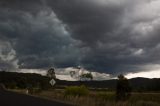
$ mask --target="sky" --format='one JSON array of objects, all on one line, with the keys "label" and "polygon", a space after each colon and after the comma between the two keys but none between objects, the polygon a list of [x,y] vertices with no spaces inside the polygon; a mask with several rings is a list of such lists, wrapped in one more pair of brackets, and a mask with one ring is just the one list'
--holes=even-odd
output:
[{"label": "sky", "polygon": [[160,78],[160,74],[154,74],[160,72],[160,1],[158,0],[0,0],[0,70],[17,71],[17,70],[26,72],[32,70],[40,73],[44,70],[54,67],[56,68],[58,74],[62,69],[64,73],[60,76],[66,75],[64,70],[72,70],[79,66],[83,67],[87,71],[95,72],[101,74],[95,78],[101,77],[103,80],[103,75],[108,78],[117,76],[119,74],[123,74],[129,77],[127,78],[137,77]]}]

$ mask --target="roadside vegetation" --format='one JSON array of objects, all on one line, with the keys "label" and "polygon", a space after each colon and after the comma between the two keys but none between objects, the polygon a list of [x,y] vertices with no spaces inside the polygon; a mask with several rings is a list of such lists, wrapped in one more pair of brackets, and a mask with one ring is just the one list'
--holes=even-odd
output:
[{"label": "roadside vegetation", "polygon": [[[1,86],[5,86],[9,90],[25,94],[34,96],[51,100],[61,101],[66,103],[73,104],[73,106],[160,106],[160,98],[159,79],[155,79],[151,80],[149,79],[145,79],[141,80],[141,79],[130,80],[126,79],[123,75],[118,76],[118,80],[106,81],[99,82],[93,81],[86,81],[72,82],[62,81],[55,79],[57,82],[55,86],[51,86],[49,83],[50,79],[55,78],[54,73],[51,77],[47,77],[35,74],[10,73],[4,72],[0,72],[0,80]],[[102,87],[102,89],[96,88],[97,87]],[[116,85],[112,84],[116,81]],[[150,83],[149,84],[148,83],[146,87],[146,82]],[[109,88],[105,89],[107,85]],[[137,85],[138,86],[134,86],[132,85]],[[150,86],[148,85],[151,84]]]},{"label": "roadside vegetation", "polygon": [[[126,80],[124,76],[121,80],[122,76],[120,76],[119,80],[117,83],[117,90],[115,91],[98,90],[94,89],[95,90],[90,90],[85,86],[84,85],[78,86],[69,86],[64,89],[55,89],[43,90],[40,92],[29,93],[29,95],[31,95],[42,98],[51,100],[55,100],[66,103],[71,104],[74,106],[160,106],[160,93],[150,92],[132,92],[131,94],[130,86],[128,85],[128,81]],[[25,90],[20,90],[22,91],[18,91],[18,92],[25,93]],[[122,88],[124,89],[121,89]]]},{"label": "roadside vegetation", "polygon": [[[41,97],[46,99],[55,100],[59,100],[68,103],[73,104],[75,106],[160,106],[160,93],[132,93],[129,99],[125,101],[116,101],[116,92],[97,91],[88,91],[90,92],[86,95],[79,95],[79,92],[76,93],[73,89],[73,92],[72,90],[69,92],[73,94],[68,94],[68,92],[66,97],[66,89],[64,90],[51,90],[43,91],[39,93],[34,94],[34,96]],[[78,95],[75,95],[76,94]]]},{"label": "roadside vegetation", "polygon": [[83,96],[87,96],[89,94],[89,90],[83,85],[79,86],[72,86],[66,87],[65,92],[64,90],[64,95],[67,96],[72,96],[74,97],[79,96],[77,97]]}]

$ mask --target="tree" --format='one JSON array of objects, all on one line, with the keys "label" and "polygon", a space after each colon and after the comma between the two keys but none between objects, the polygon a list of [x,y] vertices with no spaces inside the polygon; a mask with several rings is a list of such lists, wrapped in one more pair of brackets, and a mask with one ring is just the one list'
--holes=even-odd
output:
[{"label": "tree", "polygon": [[78,65],[77,71],[70,71],[70,76],[75,79],[82,81],[86,81],[94,79],[93,78],[93,74],[92,76],[91,72],[85,72],[84,69],[79,66]]},{"label": "tree", "polygon": [[116,90],[116,100],[119,101],[124,101],[128,99],[130,97],[131,93],[131,88],[128,80],[129,79],[125,78],[121,73],[118,77],[117,85]]},{"label": "tree", "polygon": [[93,75],[91,73],[88,73],[80,75],[80,79],[83,80],[92,80],[93,79]]},{"label": "tree", "polygon": [[47,77],[51,78],[56,79],[55,70],[54,68],[50,68],[47,72]]},{"label": "tree", "polygon": [[75,71],[70,71],[70,75],[72,78],[75,77],[76,73]]}]

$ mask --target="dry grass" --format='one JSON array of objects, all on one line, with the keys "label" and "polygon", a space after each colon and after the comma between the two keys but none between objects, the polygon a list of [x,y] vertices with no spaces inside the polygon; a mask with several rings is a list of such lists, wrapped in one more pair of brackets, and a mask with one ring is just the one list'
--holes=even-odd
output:
[{"label": "dry grass", "polygon": [[36,96],[47,99],[54,100],[62,101],[68,103],[73,104],[73,106],[160,106],[160,93],[133,93],[131,97],[128,101],[122,102],[116,102],[115,100],[115,96],[114,92],[89,92],[91,93],[87,96],[66,96],[64,90],[49,90],[47,91],[43,91],[37,94],[34,94],[34,96]]},{"label": "dry grass", "polygon": [[132,94],[131,98],[127,101],[123,102],[115,102],[115,96],[113,92],[98,92],[94,93],[92,92],[87,96],[64,96],[64,91],[59,90],[56,90],[52,91],[44,91],[37,95],[41,97],[46,97],[50,99],[56,99],[70,103],[71,103],[75,106],[160,106],[160,94],[156,93],[152,94],[153,93],[144,93],[146,94],[140,93]]}]

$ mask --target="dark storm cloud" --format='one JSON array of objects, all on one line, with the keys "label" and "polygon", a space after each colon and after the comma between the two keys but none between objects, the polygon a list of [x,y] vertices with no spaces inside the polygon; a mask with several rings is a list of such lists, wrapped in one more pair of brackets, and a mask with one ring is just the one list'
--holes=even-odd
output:
[{"label": "dark storm cloud", "polygon": [[[115,0],[112,1],[108,0],[80,0],[82,1],[76,0],[72,1],[62,0],[63,1],[56,0],[56,3],[51,2],[49,3],[59,18],[65,23],[69,26],[73,38],[82,42],[80,48],[88,48],[82,50],[86,51],[81,59],[83,66],[89,69],[92,69],[104,71],[111,73],[114,72],[132,71],[141,70],[141,66],[152,63],[153,64],[159,64],[159,59],[156,58],[159,56],[158,52],[152,52],[155,50],[159,50],[158,48],[154,48],[159,44],[160,38],[158,35],[159,31],[158,26],[150,24],[157,19],[159,18],[155,16],[152,17],[150,13],[146,13],[148,6],[154,5],[153,1],[148,1],[144,0],[140,1],[136,0],[135,1],[127,0],[119,0],[121,1]],[[147,27],[156,27],[151,31]],[[146,14],[146,17],[141,16]],[[144,6],[146,8],[141,8]],[[156,11],[159,9],[155,10]]]},{"label": "dark storm cloud", "polygon": [[[97,71],[102,71],[108,73],[121,73],[131,71],[136,71],[143,70],[143,66],[153,64],[160,64],[159,57],[160,48],[159,41],[160,41],[159,30],[160,23],[158,14],[160,10],[159,6],[160,2],[156,1],[148,0],[134,1],[130,0],[33,0],[35,1],[27,0],[2,0],[0,3],[0,36],[2,40],[8,43],[15,52],[14,61],[16,58],[20,68],[44,68],[52,66],[59,67],[74,67],[80,65],[85,68]],[[152,8],[152,11],[149,9]]]},{"label": "dark storm cloud", "polygon": [[[83,43],[87,44],[87,46],[91,46],[96,44],[98,40],[104,39],[104,36],[116,29],[118,24],[119,24],[119,19],[121,16],[123,11],[123,7],[121,6],[114,7],[106,6],[98,6],[90,1],[90,3],[88,0],[84,0],[80,1],[78,0],[72,1],[74,0],[68,1],[64,0],[60,1],[56,0],[56,3],[49,3],[60,19],[62,20],[70,26],[70,29],[73,34],[72,35],[73,38],[83,41]],[[109,37],[109,35],[107,39],[111,39]],[[98,39],[96,38],[97,36],[98,38]]]},{"label": "dark storm cloud", "polygon": [[[30,1],[26,2],[17,1],[10,4],[10,2],[5,2],[4,0],[3,5],[6,4],[5,6],[1,7],[1,11],[0,19],[1,17],[0,26],[0,36],[3,40],[4,41],[8,42],[16,52],[16,57],[18,60],[18,64],[20,68],[47,68],[52,66],[63,67],[72,66],[70,65],[75,66],[77,59],[76,57],[75,59],[76,54],[78,53],[74,46],[74,42],[75,42],[70,36],[69,32],[65,29],[66,25],[61,22],[57,17],[55,13],[50,8],[45,6],[42,1],[38,6],[43,8],[36,9],[38,8],[33,6],[35,6],[35,4]],[[20,10],[22,4],[23,5],[25,6],[21,9]],[[33,11],[37,11],[34,14]]]}]

